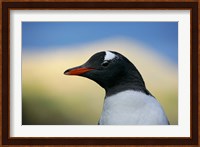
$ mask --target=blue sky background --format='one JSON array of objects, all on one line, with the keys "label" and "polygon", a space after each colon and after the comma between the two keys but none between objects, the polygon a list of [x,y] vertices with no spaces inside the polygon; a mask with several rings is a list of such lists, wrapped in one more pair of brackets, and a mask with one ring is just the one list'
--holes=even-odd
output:
[{"label": "blue sky background", "polygon": [[73,46],[78,46],[82,44],[91,43],[94,41],[103,40],[109,38],[119,37],[123,37],[137,41],[153,49],[157,52],[165,56],[175,63],[178,63],[178,22],[22,22],[22,45],[23,51],[39,51],[42,49],[47,50],[54,47]]}]

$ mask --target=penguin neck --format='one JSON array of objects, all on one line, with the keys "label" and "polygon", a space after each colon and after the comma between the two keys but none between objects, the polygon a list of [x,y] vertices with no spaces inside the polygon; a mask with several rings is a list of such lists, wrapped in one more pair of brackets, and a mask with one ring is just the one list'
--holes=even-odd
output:
[{"label": "penguin neck", "polygon": [[141,76],[139,74],[139,77],[135,75],[131,75],[129,72],[129,76],[124,76],[118,81],[114,81],[116,82],[112,85],[106,86],[104,88],[106,92],[106,96],[110,96],[123,91],[130,90],[138,91],[139,93],[139,91],[144,93],[148,95],[151,95],[149,91],[147,90],[144,82]]}]

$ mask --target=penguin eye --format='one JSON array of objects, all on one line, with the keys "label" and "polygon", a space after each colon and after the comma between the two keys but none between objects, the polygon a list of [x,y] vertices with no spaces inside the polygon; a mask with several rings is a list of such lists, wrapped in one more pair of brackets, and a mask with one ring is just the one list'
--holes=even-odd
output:
[{"label": "penguin eye", "polygon": [[101,65],[105,67],[108,66],[109,62],[110,61],[104,61]]}]

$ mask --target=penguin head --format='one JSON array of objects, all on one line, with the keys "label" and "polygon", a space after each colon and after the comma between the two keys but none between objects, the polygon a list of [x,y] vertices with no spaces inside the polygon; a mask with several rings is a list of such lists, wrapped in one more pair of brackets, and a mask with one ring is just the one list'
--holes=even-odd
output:
[{"label": "penguin head", "polygon": [[88,61],[82,65],[75,67],[69,69],[64,72],[65,75],[76,75],[88,78],[94,81],[99,84],[99,85],[105,89],[111,88],[115,86],[120,84],[124,84],[128,82],[132,82],[132,80],[137,79],[143,83],[144,83],[142,77],[139,72],[133,64],[124,56],[117,52],[113,51],[103,51],[97,53],[90,57]]}]

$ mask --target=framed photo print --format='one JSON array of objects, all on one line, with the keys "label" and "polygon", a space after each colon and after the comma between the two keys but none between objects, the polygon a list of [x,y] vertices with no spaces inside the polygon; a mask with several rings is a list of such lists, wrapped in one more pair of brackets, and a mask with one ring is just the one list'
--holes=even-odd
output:
[{"label": "framed photo print", "polygon": [[198,2],[136,2],[132,1],[126,2],[119,1],[79,2],[65,1],[67,2],[2,2],[2,145],[9,145],[193,145],[198,144]]}]

